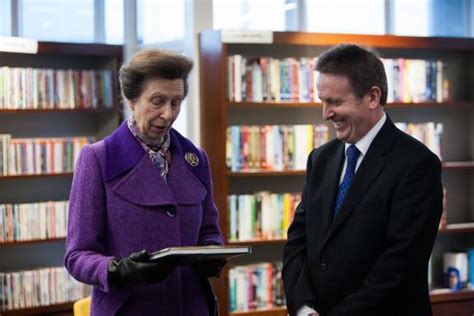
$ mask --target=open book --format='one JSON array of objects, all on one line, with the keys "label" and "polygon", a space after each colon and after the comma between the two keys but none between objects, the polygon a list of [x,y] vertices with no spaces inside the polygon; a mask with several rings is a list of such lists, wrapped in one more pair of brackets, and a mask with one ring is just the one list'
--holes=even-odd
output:
[{"label": "open book", "polygon": [[178,266],[191,264],[197,262],[213,260],[217,260],[228,259],[242,255],[252,253],[252,248],[249,246],[220,246],[213,245],[209,246],[200,246],[178,247],[171,247],[160,250],[151,254],[149,260],[157,262],[171,262]]}]

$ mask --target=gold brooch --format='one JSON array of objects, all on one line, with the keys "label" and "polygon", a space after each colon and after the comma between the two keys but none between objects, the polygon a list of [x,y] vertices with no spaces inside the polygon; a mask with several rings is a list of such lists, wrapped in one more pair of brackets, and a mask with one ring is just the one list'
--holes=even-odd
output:
[{"label": "gold brooch", "polygon": [[195,154],[190,152],[186,152],[185,155],[185,159],[190,165],[194,167],[198,165],[199,163],[199,159]]}]

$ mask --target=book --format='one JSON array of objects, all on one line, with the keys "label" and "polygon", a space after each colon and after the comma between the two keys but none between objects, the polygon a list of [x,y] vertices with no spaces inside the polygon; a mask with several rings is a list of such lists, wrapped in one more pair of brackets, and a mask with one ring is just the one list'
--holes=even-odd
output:
[{"label": "book", "polygon": [[443,262],[445,281],[445,286],[453,290],[459,290],[467,287],[468,283],[468,254],[464,252],[448,252],[444,254],[443,258]]},{"label": "book", "polygon": [[200,246],[174,247],[166,248],[158,251],[151,254],[149,260],[156,262],[172,262],[177,266],[188,265],[193,263],[214,260],[220,260],[233,258],[242,255],[252,253],[252,248],[249,246],[217,246],[214,245],[210,246]]}]

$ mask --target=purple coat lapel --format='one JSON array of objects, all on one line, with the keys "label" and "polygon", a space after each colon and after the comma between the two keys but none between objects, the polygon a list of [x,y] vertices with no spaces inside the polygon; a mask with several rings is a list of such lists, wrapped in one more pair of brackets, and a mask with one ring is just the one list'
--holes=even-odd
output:
[{"label": "purple coat lapel", "polygon": [[101,165],[104,181],[107,182],[129,171],[139,163],[139,162],[146,153],[145,151],[135,138],[128,128],[127,123],[123,122],[117,130],[116,130],[110,135],[104,139],[105,149],[105,163]]},{"label": "purple coat lapel", "polygon": [[185,160],[180,134],[171,129],[171,146],[172,158],[168,178],[168,185],[164,182],[148,155],[130,131],[125,121],[116,131],[104,140],[105,148],[105,163],[101,166],[105,182],[110,182],[119,177],[124,176],[112,186],[113,190],[127,200],[135,204],[147,206],[154,205],[172,205],[179,204],[188,205],[203,201],[206,191],[199,174],[202,168],[190,166]]}]

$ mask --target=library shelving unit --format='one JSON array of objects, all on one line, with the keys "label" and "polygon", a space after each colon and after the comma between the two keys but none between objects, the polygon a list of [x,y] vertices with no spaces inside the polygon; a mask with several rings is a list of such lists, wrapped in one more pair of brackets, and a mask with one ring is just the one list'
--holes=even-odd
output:
[{"label": "library shelving unit", "polygon": [[[234,243],[252,245],[255,254],[231,262],[232,265],[280,261],[285,240],[229,242],[229,220],[227,198],[228,194],[247,194],[263,190],[275,192],[297,192],[301,190],[304,178],[304,171],[282,171],[230,172],[226,162],[226,147],[227,127],[236,125],[328,124],[322,120],[321,105],[317,102],[269,102],[229,101],[227,82],[227,61],[229,56],[240,55],[247,58],[264,57],[284,58],[291,57],[315,57],[331,46],[345,42],[366,44],[376,48],[382,58],[400,58],[434,60],[442,60],[447,66],[445,70],[450,83],[449,101],[409,103],[394,102],[387,105],[386,110],[393,121],[413,123],[434,122],[443,124],[442,145],[443,183],[447,191],[447,226],[439,230],[432,257],[432,288],[443,288],[443,253],[455,250],[465,250],[474,245],[474,200],[472,192],[474,185],[474,91],[471,87],[474,83],[474,40],[455,38],[430,38],[376,35],[331,34],[292,32],[273,32],[271,41],[263,43],[222,40],[222,31],[207,31],[200,34],[201,145],[207,152],[210,158],[214,184],[214,198],[220,212],[220,226],[228,244]],[[445,311],[458,315],[471,313],[474,302],[474,291],[468,290],[459,291],[433,290],[431,296],[434,315],[444,315]],[[229,285],[228,268],[213,284],[219,299],[221,315],[254,315],[258,312],[229,312]],[[279,307],[265,311],[259,310],[258,315],[286,315],[285,309]],[[332,126],[328,126],[331,140],[335,135]]]},{"label": "library shelving unit", "polygon": [[[122,62],[123,50],[121,45],[38,42],[37,53],[0,52],[0,68],[19,69],[30,73],[18,80],[11,74],[9,88],[1,90],[0,125],[0,134],[10,134],[12,139],[43,139],[85,137],[98,141],[111,132],[119,125],[121,118],[118,78],[118,70]],[[19,204],[68,200],[72,177],[72,170],[65,170],[60,172],[48,171],[41,166],[42,171],[16,172],[12,175],[9,171],[0,172],[0,204]],[[19,241],[8,241],[0,242],[0,273],[4,273],[33,270],[43,268],[63,266],[65,236],[46,238],[32,238]],[[2,310],[0,305],[0,315],[72,315],[72,302],[64,302],[57,304]],[[64,107],[65,96],[58,95],[66,85],[74,87],[67,91],[68,105]],[[40,224],[37,223],[27,229],[31,230],[41,229]],[[8,100],[15,104],[7,104],[5,93],[12,93]],[[47,100],[51,88],[57,92]],[[5,75],[0,80],[3,85],[7,85]],[[40,73],[30,77],[32,69]],[[30,102],[33,98],[37,99],[34,107]],[[23,100],[17,103],[18,96],[22,96]],[[31,160],[27,153],[21,154]],[[49,106],[42,106],[50,101]],[[65,156],[61,159],[72,159]],[[69,80],[66,84],[62,80]]]}]

